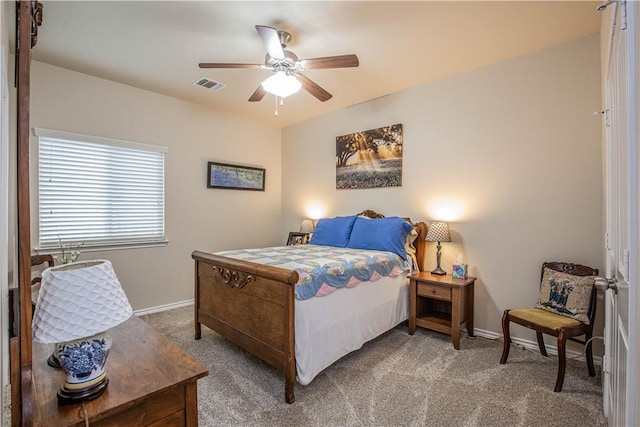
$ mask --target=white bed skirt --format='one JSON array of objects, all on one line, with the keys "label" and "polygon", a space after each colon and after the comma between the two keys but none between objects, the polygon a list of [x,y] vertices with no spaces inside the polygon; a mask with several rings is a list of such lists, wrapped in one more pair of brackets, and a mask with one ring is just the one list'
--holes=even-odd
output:
[{"label": "white bed skirt", "polygon": [[393,328],[408,318],[408,300],[409,286],[407,276],[401,275],[395,278],[384,277],[375,282],[364,282],[353,288],[338,289],[328,295],[295,302],[295,352],[298,383],[308,385],[317,374],[345,355],[360,348],[368,341]]}]

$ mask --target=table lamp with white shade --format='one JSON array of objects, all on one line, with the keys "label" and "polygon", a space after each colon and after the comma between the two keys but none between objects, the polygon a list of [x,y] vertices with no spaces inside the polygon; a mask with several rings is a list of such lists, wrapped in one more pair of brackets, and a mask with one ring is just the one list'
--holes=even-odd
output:
[{"label": "table lamp with white shade", "polygon": [[128,319],[132,314],[132,308],[118,280],[110,262],[106,260],[93,260],[72,263],[50,268],[42,272],[42,280],[33,320],[33,341],[40,343],[56,343],[54,352],[66,374],[66,379],[58,393],[58,403],[62,405],[81,402],[99,397],[108,386],[108,378],[104,368],[111,344],[109,330]]}]

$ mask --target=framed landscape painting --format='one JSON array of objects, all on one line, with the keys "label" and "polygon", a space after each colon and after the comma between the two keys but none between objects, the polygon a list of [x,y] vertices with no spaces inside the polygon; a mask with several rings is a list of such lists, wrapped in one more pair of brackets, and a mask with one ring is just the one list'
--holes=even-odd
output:
[{"label": "framed landscape painting", "polygon": [[207,188],[235,189],[261,191],[265,191],[265,168],[260,168],[236,165],[214,162],[208,162],[207,181]]},{"label": "framed landscape painting", "polygon": [[402,186],[402,180],[403,136],[402,123],[389,126],[345,135],[336,137],[336,189],[359,189]]}]

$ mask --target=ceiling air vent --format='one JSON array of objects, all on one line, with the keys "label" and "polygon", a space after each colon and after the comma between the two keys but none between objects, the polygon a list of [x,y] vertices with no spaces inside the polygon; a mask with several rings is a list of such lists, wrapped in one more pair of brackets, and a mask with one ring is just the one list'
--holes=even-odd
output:
[{"label": "ceiling air vent", "polygon": [[198,79],[194,84],[198,85],[217,92],[218,91],[225,87],[226,86],[222,83],[216,82],[208,79],[204,77]]}]

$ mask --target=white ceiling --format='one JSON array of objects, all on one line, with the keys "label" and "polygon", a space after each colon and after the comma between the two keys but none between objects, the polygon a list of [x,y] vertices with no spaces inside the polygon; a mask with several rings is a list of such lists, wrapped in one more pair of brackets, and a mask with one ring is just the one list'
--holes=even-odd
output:
[{"label": "white ceiling", "polygon": [[[598,32],[600,23],[595,1],[450,1],[446,2],[426,1],[321,1],[250,2],[238,1],[82,1],[44,1],[43,23],[33,55],[35,60],[284,126],[454,74],[463,72]],[[288,31],[293,37],[287,48],[297,54],[301,59],[355,53],[361,62],[358,68],[306,71],[306,75],[332,94],[333,98],[323,103],[304,91],[288,97],[278,116],[274,116],[274,97],[268,94],[259,104],[246,101],[270,71],[241,69],[198,69],[198,62],[232,62],[260,64],[264,61],[265,50],[254,27],[257,23]],[[225,88],[216,93],[193,84],[201,76],[226,84]]]}]

